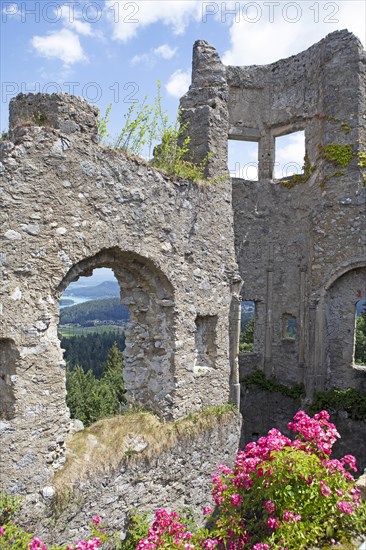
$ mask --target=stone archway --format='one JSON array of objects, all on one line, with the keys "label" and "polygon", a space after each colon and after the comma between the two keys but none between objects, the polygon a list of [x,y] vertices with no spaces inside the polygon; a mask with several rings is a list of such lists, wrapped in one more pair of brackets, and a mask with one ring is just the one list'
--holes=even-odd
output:
[{"label": "stone archway", "polygon": [[117,247],[103,250],[93,256],[80,261],[71,268],[57,288],[58,298],[69,284],[81,276],[90,275],[94,269],[102,267],[111,268],[122,290],[122,303],[128,306],[130,311],[130,319],[125,328],[126,347],[123,353],[124,359],[124,379],[127,392],[127,398],[130,403],[147,409],[165,418],[171,418],[172,394],[174,390],[174,343],[175,339],[174,318],[174,292],[171,284],[162,272],[152,261],[133,252],[122,251]]},{"label": "stone archway", "polygon": [[352,268],[342,274],[329,285],[325,298],[325,336],[324,348],[325,354],[324,358],[326,371],[326,387],[332,387],[345,388],[354,386],[356,380],[366,382],[366,369],[362,367],[357,367],[354,362],[355,318],[355,307],[359,299],[366,294],[366,266]]}]

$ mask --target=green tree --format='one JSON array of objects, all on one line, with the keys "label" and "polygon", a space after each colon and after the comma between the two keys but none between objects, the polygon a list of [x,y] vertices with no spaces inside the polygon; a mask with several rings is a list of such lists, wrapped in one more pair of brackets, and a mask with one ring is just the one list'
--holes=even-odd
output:
[{"label": "green tree", "polygon": [[239,351],[243,352],[253,352],[254,348],[254,318],[251,318],[247,323],[244,331],[240,333]]},{"label": "green tree", "polygon": [[123,365],[122,354],[116,342],[115,341],[108,353],[108,355],[101,382],[107,386],[114,395],[114,414],[121,412],[123,406],[126,402],[125,395],[126,392],[123,379]]},{"label": "green tree", "polygon": [[78,365],[74,370],[68,368],[66,374],[67,404],[70,410],[71,417],[80,419],[86,427],[101,418],[114,415],[114,395],[110,387],[106,384],[96,379],[91,370],[86,372]]},{"label": "green tree", "polygon": [[79,419],[87,426],[100,419],[117,414],[121,412],[126,401],[125,396],[125,391],[123,379],[123,365],[121,352],[116,341],[109,350],[108,355],[103,374],[99,381],[89,369],[86,373],[80,365],[73,368],[68,365],[66,371],[67,404],[70,410],[71,417]]},{"label": "green tree", "polygon": [[366,365],[366,310],[361,312],[361,314],[357,317],[356,324],[356,329],[355,350],[355,362],[358,364],[362,364]]}]

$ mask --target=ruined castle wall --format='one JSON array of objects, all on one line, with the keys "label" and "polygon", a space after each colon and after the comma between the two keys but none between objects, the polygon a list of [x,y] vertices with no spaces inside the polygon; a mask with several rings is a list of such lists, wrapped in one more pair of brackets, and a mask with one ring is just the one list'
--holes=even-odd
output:
[{"label": "ruined castle wall", "polygon": [[[358,40],[345,30],[332,34],[299,55],[262,67],[228,67],[229,100],[228,105],[230,124],[229,134],[236,139],[254,139],[259,142],[259,182],[233,180],[233,199],[237,256],[243,281],[243,298],[257,303],[255,351],[241,358],[241,363],[249,369],[260,366],[269,375],[274,375],[285,383],[304,382],[308,393],[327,387],[363,387],[365,383],[365,369],[356,371],[353,365],[354,317],[356,301],[364,288],[366,261],[366,193],[357,155],[363,148],[365,85],[365,54]],[[308,173],[306,178],[289,189],[289,179],[273,180],[274,137],[304,129]],[[349,165],[342,167],[327,159],[323,149],[334,145],[351,146],[353,155]],[[329,305],[328,290],[339,276],[360,269],[358,281],[350,275],[344,288],[337,287],[339,298],[337,313]],[[297,320],[297,338],[287,338],[284,329],[288,315]],[[332,335],[340,323],[337,338],[338,352]],[[343,341],[351,342],[338,353]]]},{"label": "ruined castle wall", "polygon": [[[97,145],[97,110],[83,100],[63,95],[19,95],[11,104],[10,121],[11,128],[10,141],[1,143],[1,190],[3,203],[1,233],[1,353],[6,386],[2,390],[9,404],[0,419],[1,445],[1,486],[11,492],[22,493],[41,488],[64,461],[63,453],[69,427],[69,416],[65,401],[65,366],[57,334],[60,295],[70,282],[98,267],[112,268],[122,289],[122,301],[129,306],[131,319],[126,331],[125,382],[129,401],[152,411],[165,418],[178,418],[205,406],[228,402],[230,393],[229,334],[229,312],[238,275],[234,254],[230,183],[224,180],[216,186],[203,186],[166,177],[142,161]],[[60,451],[56,462],[52,457],[55,448]]]},{"label": "ruined castle wall", "polygon": [[[212,46],[199,40],[194,46],[192,86],[180,102],[193,134],[208,135],[220,126],[215,119],[200,120],[196,128],[196,117],[215,82],[225,91],[221,129],[227,139],[258,142],[258,182],[232,178],[236,255],[243,284],[241,298],[255,302],[254,352],[239,355],[241,380],[258,368],[286,385],[304,383],[308,402],[315,391],[336,387],[366,389],[366,367],[354,364],[355,310],[357,301],[365,295],[366,273],[366,205],[365,170],[359,167],[359,152],[366,152],[366,55],[359,40],[347,31],[336,31],[300,54],[265,66],[225,67]],[[243,433],[246,443],[254,433],[263,434],[275,424],[286,425],[297,406],[285,400],[278,403],[270,397],[261,399],[251,388],[242,394]],[[288,177],[274,178],[276,138],[300,130],[305,132],[305,157],[302,175],[296,180]],[[354,424],[354,435],[350,438],[350,428],[345,427],[345,448],[358,437],[365,439],[365,424]],[[345,153],[351,149],[351,157],[343,166],[327,158],[327,152]],[[219,152],[222,168],[227,162],[227,153],[222,140],[213,146]],[[288,322],[296,324],[296,334],[288,334]],[[202,148],[196,147],[195,152],[199,161]],[[210,65],[213,77],[208,79]],[[226,83],[220,80],[224,72]]]}]

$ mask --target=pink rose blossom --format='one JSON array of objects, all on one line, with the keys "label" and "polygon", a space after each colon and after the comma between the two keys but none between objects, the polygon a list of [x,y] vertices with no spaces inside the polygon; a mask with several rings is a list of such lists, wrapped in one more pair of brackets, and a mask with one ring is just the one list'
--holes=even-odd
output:
[{"label": "pink rose blossom", "polygon": [[283,518],[286,523],[290,523],[292,521],[295,523],[299,522],[301,519],[301,515],[297,514],[294,513],[288,510],[285,510],[283,516]]},{"label": "pink rose blossom", "polygon": [[207,506],[205,507],[204,507],[203,511],[203,515],[208,515],[212,514],[213,510],[212,510],[211,506]]}]

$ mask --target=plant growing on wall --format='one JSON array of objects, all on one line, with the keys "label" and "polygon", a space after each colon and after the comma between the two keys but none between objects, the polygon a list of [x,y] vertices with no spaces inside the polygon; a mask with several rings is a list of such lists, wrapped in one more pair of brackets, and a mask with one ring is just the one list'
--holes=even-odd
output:
[{"label": "plant growing on wall", "polygon": [[[132,104],[124,116],[124,125],[118,137],[109,144],[115,149],[120,149],[131,155],[141,155],[145,153],[152,165],[168,174],[195,181],[203,180],[205,168],[212,153],[207,155],[201,163],[197,164],[187,160],[189,149],[190,138],[187,134],[187,124],[181,124],[180,112],[172,124],[167,113],[162,106],[161,86],[159,81],[153,107],[147,103],[147,95],[140,104]],[[99,142],[108,144],[109,133],[107,129],[111,105],[107,109],[106,114],[100,118],[98,125],[98,132]]]}]

